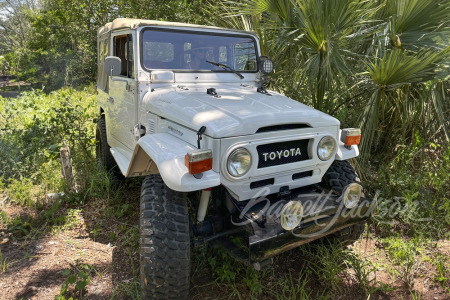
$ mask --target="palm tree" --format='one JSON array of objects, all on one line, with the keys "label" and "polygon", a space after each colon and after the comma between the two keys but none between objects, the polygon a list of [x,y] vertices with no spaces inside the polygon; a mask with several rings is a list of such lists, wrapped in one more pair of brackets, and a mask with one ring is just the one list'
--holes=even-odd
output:
[{"label": "palm tree", "polygon": [[[338,104],[334,94],[336,87],[343,85],[346,77],[351,76],[353,68],[349,66],[356,56],[354,50],[358,48],[362,39],[368,36],[376,27],[371,26],[370,19],[379,8],[372,2],[361,0],[247,0],[239,2],[225,0],[223,5],[228,8],[228,12],[223,19],[227,19],[246,16],[251,16],[261,21],[257,25],[257,31],[263,31],[272,38],[271,43],[273,52],[269,53],[276,63],[281,65],[281,69],[290,71],[284,73],[284,78],[289,78],[287,85],[291,88],[287,91],[290,96],[310,103],[319,110],[330,111]],[[309,92],[305,100],[305,86]]]},{"label": "palm tree", "polygon": [[373,86],[371,97],[359,122],[365,135],[362,146],[366,159],[371,147],[380,148],[387,147],[410,140],[418,130],[424,135],[430,136],[441,130],[448,142],[448,122],[446,118],[448,111],[448,98],[444,90],[444,83],[449,77],[448,67],[450,49],[448,45],[449,33],[450,2],[443,0],[387,0],[380,16],[386,20],[386,26],[384,31],[374,36],[373,42],[376,46],[371,48],[365,63],[368,75],[367,82]]},{"label": "palm tree", "polygon": [[[243,0],[239,1],[222,1],[220,5],[214,4],[220,25],[241,29],[254,30],[262,37],[263,51],[274,59],[278,66],[274,78],[279,90],[291,97],[307,103],[320,110],[331,113],[347,110],[347,115],[356,115],[363,130],[362,153],[369,154],[371,149],[380,150],[383,145],[391,146],[391,142],[405,142],[419,129],[425,134],[443,132],[448,141],[448,100],[444,87],[448,85],[449,31],[450,2],[445,0]],[[346,109],[349,103],[361,109],[362,113],[354,109]]]}]

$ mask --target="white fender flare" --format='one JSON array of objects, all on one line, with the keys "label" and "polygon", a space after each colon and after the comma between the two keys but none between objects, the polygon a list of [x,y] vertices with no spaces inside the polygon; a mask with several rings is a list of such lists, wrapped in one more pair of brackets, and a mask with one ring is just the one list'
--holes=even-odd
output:
[{"label": "white fender flare", "polygon": [[197,149],[192,146],[168,133],[148,134],[138,140],[127,171],[126,176],[139,176],[149,174],[155,174],[159,173],[167,186],[173,190],[183,192],[195,191],[220,185],[220,174],[211,170],[204,172],[202,177],[199,180],[189,173],[187,168],[184,164],[186,152]]},{"label": "white fender flare", "polygon": [[359,156],[359,150],[358,145],[352,145],[350,149],[345,148],[344,144],[341,140],[341,134],[342,130],[339,130],[339,135],[337,147],[336,160],[347,160]]}]

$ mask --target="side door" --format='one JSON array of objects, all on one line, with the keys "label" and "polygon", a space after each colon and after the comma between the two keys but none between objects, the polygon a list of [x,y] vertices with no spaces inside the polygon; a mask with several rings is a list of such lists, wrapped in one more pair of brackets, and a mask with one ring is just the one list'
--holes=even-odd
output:
[{"label": "side door", "polygon": [[131,32],[129,33],[116,33],[112,35],[113,51],[113,55],[119,57],[122,64],[120,76],[111,76],[109,82],[109,91],[108,106],[109,120],[108,129],[111,135],[108,138],[112,147],[118,147],[127,150],[133,150],[136,143],[134,136],[134,126],[137,121],[136,105],[137,105],[135,73],[134,66],[134,62],[135,50],[133,46],[133,36]]}]

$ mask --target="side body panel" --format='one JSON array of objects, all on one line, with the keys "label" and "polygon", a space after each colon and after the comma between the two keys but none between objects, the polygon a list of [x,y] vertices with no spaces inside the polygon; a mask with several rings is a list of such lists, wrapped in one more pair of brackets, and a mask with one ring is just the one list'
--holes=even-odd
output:
[{"label": "side body panel", "polygon": [[[116,147],[126,151],[133,151],[136,144],[134,137],[134,126],[137,122],[137,102],[138,96],[136,79],[132,78],[128,78],[125,76],[114,76],[109,78],[109,95],[107,103],[108,109],[107,114],[108,114],[106,122],[107,124],[108,140],[111,147]],[[137,55],[136,50],[136,41],[135,31],[120,31],[112,34],[111,41],[111,54],[114,54],[114,37],[127,34],[131,34],[133,41],[133,52],[134,57]],[[136,60],[134,60],[134,70],[136,70]],[[135,73],[133,77],[137,77]]]}]

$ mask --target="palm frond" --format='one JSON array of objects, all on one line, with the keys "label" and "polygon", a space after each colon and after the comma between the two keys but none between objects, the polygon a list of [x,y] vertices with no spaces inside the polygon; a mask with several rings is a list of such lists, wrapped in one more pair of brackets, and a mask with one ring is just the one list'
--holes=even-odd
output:
[{"label": "palm frond", "polygon": [[375,62],[369,63],[367,65],[370,77],[372,78],[373,82],[381,87],[388,88],[394,88],[406,84],[424,82],[433,79],[439,72],[439,64],[446,60],[450,53],[450,47],[440,52],[437,52],[428,50],[422,51],[413,55],[410,55],[405,52],[398,49],[389,50],[385,51],[382,58],[375,58]]},{"label": "palm frond", "polygon": [[441,49],[444,45],[448,45],[448,41],[450,32],[449,24],[450,20],[450,1],[446,0],[386,0],[386,4],[384,14],[385,18],[390,18],[391,26],[390,35],[392,43],[399,48],[410,49],[419,49],[424,46],[429,47],[435,47]]},{"label": "palm frond", "polygon": [[447,141],[447,143],[450,139],[448,130],[449,126],[449,119],[448,117],[449,111],[448,109],[450,105],[449,96],[445,91],[444,82],[439,82],[434,84],[431,88],[431,94],[435,111],[441,125]]}]

